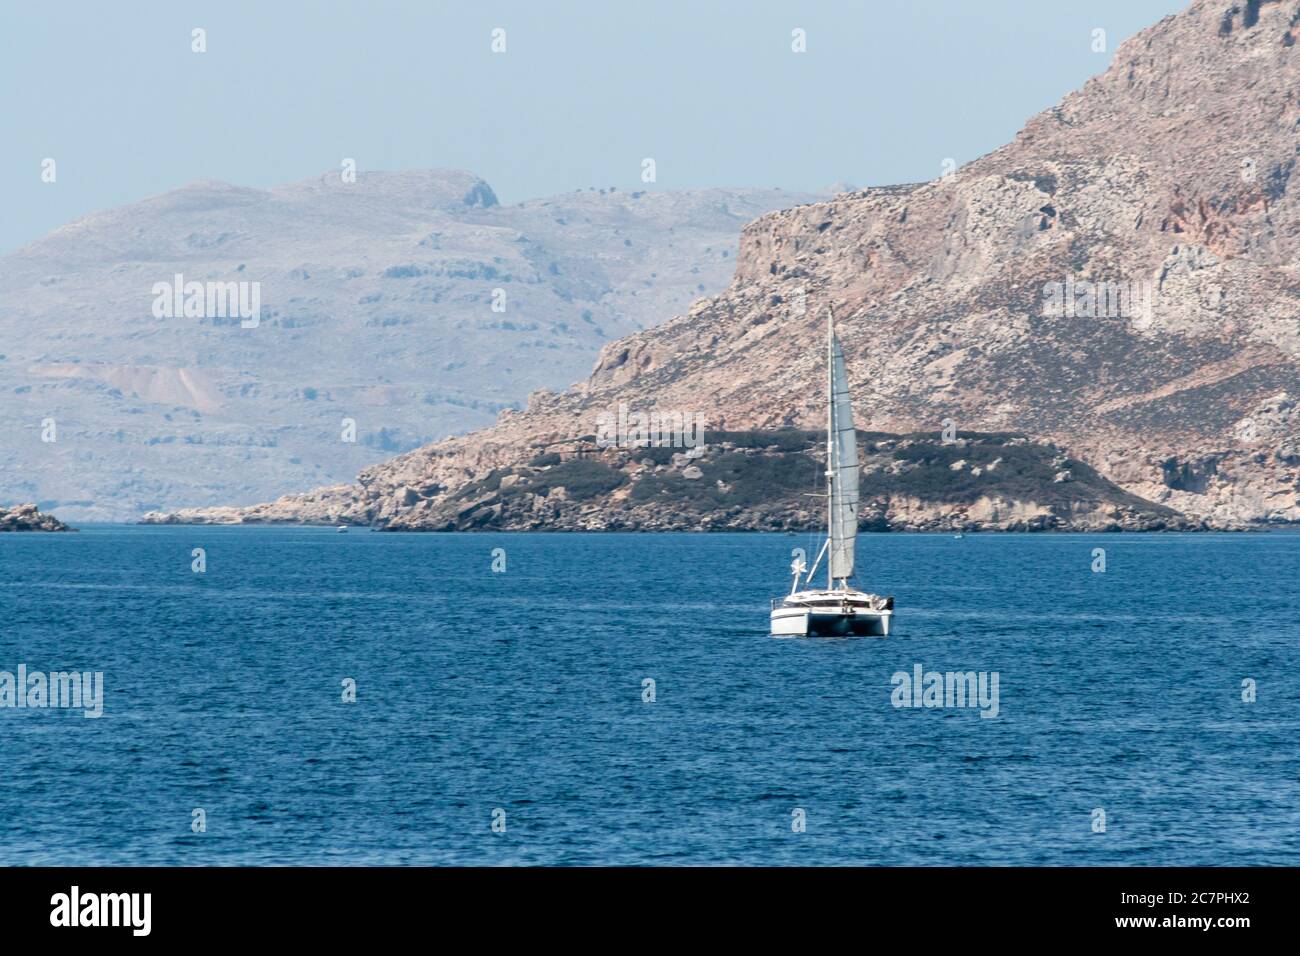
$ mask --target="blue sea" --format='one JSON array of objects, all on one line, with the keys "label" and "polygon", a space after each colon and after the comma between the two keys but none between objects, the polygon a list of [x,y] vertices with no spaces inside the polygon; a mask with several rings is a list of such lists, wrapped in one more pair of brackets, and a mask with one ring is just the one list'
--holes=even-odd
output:
[{"label": "blue sea", "polygon": [[[0,708],[0,864],[524,864],[1207,865],[1300,864],[1300,534],[862,535],[857,585],[896,597],[895,631],[889,638],[773,639],[767,635],[769,599],[786,591],[792,547],[816,550],[809,536],[734,534],[386,534],[353,529],[90,526],[75,534],[0,534],[0,670],[103,672],[103,717],[72,709]],[[894,674],[922,671],[998,673],[997,717],[973,707],[896,707]]]}]

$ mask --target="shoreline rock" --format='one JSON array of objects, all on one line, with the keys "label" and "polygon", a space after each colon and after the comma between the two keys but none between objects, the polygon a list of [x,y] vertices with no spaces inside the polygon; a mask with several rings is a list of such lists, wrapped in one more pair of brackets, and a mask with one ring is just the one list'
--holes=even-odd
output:
[{"label": "shoreline rock", "polygon": [[23,503],[8,508],[0,507],[0,532],[67,532],[76,530],[51,515],[41,513],[35,503]]},{"label": "shoreline rock", "polygon": [[[824,452],[820,433],[810,430],[783,430],[706,433],[704,444],[689,450],[650,447],[606,448],[575,441],[564,454],[542,451],[526,465],[504,466],[452,489],[413,482],[390,488],[375,485],[337,486],[245,508],[189,509],[143,516],[145,524],[277,524],[369,526],[382,531],[816,531],[824,526],[824,514],[810,493],[818,486]],[[862,497],[860,528],[864,531],[920,532],[1155,531],[1219,531],[1248,529],[1248,524],[1192,517],[1125,491],[1084,462],[1068,457],[1054,445],[1007,434],[961,433],[949,443],[934,434],[861,433]]]}]

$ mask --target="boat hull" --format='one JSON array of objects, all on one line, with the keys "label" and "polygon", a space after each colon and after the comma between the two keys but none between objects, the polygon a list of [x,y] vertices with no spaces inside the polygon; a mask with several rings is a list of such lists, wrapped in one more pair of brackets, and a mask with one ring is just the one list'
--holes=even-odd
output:
[{"label": "boat hull", "polygon": [[771,635],[776,636],[888,636],[893,612],[886,610],[880,611],[857,609],[847,612],[814,610],[795,608],[776,608],[771,615]]}]

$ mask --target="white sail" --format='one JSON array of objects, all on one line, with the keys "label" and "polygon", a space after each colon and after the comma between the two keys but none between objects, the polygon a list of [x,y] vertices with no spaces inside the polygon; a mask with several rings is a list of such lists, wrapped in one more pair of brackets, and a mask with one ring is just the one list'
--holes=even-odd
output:
[{"label": "white sail", "polygon": [[830,404],[828,433],[829,523],[829,576],[832,582],[852,577],[854,568],[855,542],[858,524],[859,486],[859,469],[855,430],[843,352],[834,331],[832,318],[829,332]]}]

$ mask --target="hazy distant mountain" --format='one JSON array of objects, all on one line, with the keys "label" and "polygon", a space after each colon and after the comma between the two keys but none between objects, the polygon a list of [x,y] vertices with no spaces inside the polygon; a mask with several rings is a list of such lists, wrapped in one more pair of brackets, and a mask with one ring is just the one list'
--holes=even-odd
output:
[{"label": "hazy distant mountain", "polygon": [[[250,502],[318,483],[350,479],[360,468],[392,454],[483,425],[539,387],[561,387],[586,374],[600,346],[680,311],[701,295],[718,292],[733,275],[740,227],[757,215],[814,198],[776,190],[637,191],[594,189],[502,207],[486,182],[464,171],[361,173],[349,184],[338,173],[265,191],[207,181],[76,221],[0,260],[0,392],[2,396],[0,502],[33,500],[71,520],[126,518],[150,509],[209,503]],[[259,282],[261,324],[245,329],[237,318],[155,316],[153,286],[178,274],[187,282]],[[345,417],[355,421],[355,442],[343,441]]]},{"label": "hazy distant mountain", "polygon": [[[933,182],[861,191],[760,218],[744,230],[736,277],[728,290],[667,323],[607,345],[588,383],[563,395],[538,394],[525,412],[504,412],[495,427],[408,453],[362,472],[357,484],[293,496],[247,514],[255,520],[315,520],[334,515],[385,526],[441,528],[479,515],[488,528],[525,509],[546,513],[548,494],[515,501],[519,486],[543,488],[548,448],[595,431],[598,416],[616,406],[696,412],[720,430],[816,427],[823,419],[825,307],[836,305],[860,427],[896,433],[959,430],[1020,433],[1053,445],[1140,499],[1213,524],[1300,521],[1300,191],[1292,187],[1300,145],[1300,11],[1295,4],[1200,0],[1123,43],[1108,71],[1028,122],[1013,142]],[[1023,484],[1009,500],[1000,469],[979,475],[1006,509],[1035,513],[1046,499],[1061,502],[1078,475],[1066,464],[1038,491]],[[642,480],[664,481],[657,468],[633,463],[580,518],[589,527],[641,498]],[[723,494],[710,512],[711,527],[743,526],[744,508],[727,508]],[[906,503],[882,484],[884,499],[863,506],[889,516]],[[513,476],[508,495],[491,489],[493,474]],[[706,454],[682,463],[710,477]],[[670,493],[656,491],[666,510],[680,506]],[[715,468],[719,491],[731,481]]]}]

